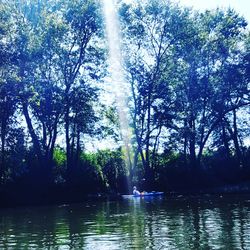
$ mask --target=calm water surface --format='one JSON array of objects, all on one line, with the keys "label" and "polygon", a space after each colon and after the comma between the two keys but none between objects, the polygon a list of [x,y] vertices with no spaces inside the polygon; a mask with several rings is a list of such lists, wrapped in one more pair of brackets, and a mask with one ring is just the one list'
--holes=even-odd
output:
[{"label": "calm water surface", "polygon": [[2,209],[0,211],[0,249],[92,249],[96,250],[129,249],[224,249],[250,249],[250,197],[244,196],[230,196],[226,197],[204,196],[202,197],[189,197],[146,199],[137,198],[127,199],[117,202],[91,202],[79,204],[57,206]]}]

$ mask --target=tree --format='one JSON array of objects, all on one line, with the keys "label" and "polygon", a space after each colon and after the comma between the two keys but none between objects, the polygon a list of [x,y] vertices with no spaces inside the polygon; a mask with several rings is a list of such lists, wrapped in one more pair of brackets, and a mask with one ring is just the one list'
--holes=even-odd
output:
[{"label": "tree", "polygon": [[174,44],[182,38],[182,30],[188,20],[189,10],[182,10],[168,1],[152,1],[144,2],[140,1],[135,7],[123,5],[121,9],[121,14],[126,25],[125,33],[127,44],[126,50],[127,58],[127,70],[129,74],[128,78],[131,85],[133,106],[131,112],[134,132],[137,145],[135,150],[139,153],[144,166],[146,179],[150,183],[153,179],[153,167],[152,163],[164,130],[175,126],[172,121],[173,121],[174,96],[173,87],[176,81],[176,74],[172,75],[175,62],[175,58],[173,56]]},{"label": "tree", "polygon": [[12,24],[10,13],[10,9],[2,3],[0,5],[0,43],[0,59],[1,57],[0,66],[0,129],[1,143],[0,147],[1,149],[0,156],[1,154],[0,163],[0,182],[5,181],[5,172],[7,171],[6,158],[6,154],[7,138],[10,133],[10,130],[13,126],[15,119],[15,115],[17,108],[17,101],[16,97],[17,87],[17,81],[15,69],[15,65],[13,63],[13,51],[11,42],[12,40],[9,31],[12,30]]},{"label": "tree", "polygon": [[9,3],[12,8],[13,14],[12,18],[15,23],[14,38],[13,44],[15,51],[14,57],[19,85],[17,96],[22,107],[22,113],[25,119],[28,130],[32,140],[34,153],[37,158],[36,164],[38,168],[38,172],[43,174],[46,179],[51,174],[52,162],[52,157],[56,139],[59,119],[62,109],[59,86],[57,85],[56,68],[55,49],[56,51],[58,41],[62,38],[63,25],[60,24],[53,14],[49,14],[46,8],[31,2],[15,4],[14,1]]},{"label": "tree", "polygon": [[71,141],[70,145],[71,149],[71,155],[70,159],[72,160],[71,164],[74,169],[79,165],[80,154],[83,149],[81,139],[85,134],[92,136],[95,134],[95,124],[98,120],[93,107],[97,97],[96,89],[89,86],[83,81],[81,81],[79,86],[72,88],[71,96],[70,97],[71,102],[70,107],[71,105],[70,124],[70,135]]},{"label": "tree", "polygon": [[[88,85],[100,77],[101,65],[103,58],[103,50],[100,43],[101,23],[99,19],[99,5],[91,1],[60,1],[56,2],[48,1],[35,3],[31,1],[25,2],[18,2],[12,1],[5,5],[12,10],[10,14],[13,24],[12,45],[14,52],[13,58],[18,82],[18,89],[17,94],[32,142],[34,154],[37,159],[35,163],[46,177],[50,176],[53,165],[53,153],[56,143],[58,132],[63,124],[65,128],[67,155],[67,166],[69,170],[73,164],[74,144],[75,137],[74,130],[77,123],[77,146],[79,151],[80,134],[89,132],[87,123],[93,124],[95,117],[90,101],[97,97],[96,91]],[[80,102],[77,98],[81,98]]]},{"label": "tree", "polygon": [[99,6],[93,1],[86,1],[83,5],[82,1],[68,1],[64,3],[67,10],[64,14],[65,21],[68,29],[64,37],[64,41],[61,45],[59,56],[60,60],[60,66],[59,70],[63,77],[64,93],[64,110],[65,132],[67,159],[67,167],[69,172],[73,162],[72,156],[73,154],[71,145],[73,145],[72,141],[74,137],[70,138],[70,130],[75,127],[70,123],[74,120],[71,119],[72,105],[71,97],[78,95],[73,91],[80,90],[75,86],[78,86],[81,78],[85,78],[84,81],[86,82],[92,79],[98,79],[100,75],[100,67],[103,58],[100,44],[101,26],[101,21],[99,11]]}]

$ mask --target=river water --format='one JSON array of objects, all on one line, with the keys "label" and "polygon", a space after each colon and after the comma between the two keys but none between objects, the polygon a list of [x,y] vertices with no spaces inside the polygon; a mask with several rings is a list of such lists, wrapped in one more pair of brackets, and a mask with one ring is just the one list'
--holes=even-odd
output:
[{"label": "river water", "polygon": [[220,249],[250,249],[250,196],[234,196],[202,196],[166,198],[138,198],[124,199],[120,201],[98,202],[86,202],[77,204],[54,206],[13,208],[0,210],[0,249],[92,249],[96,250],[129,249]]}]

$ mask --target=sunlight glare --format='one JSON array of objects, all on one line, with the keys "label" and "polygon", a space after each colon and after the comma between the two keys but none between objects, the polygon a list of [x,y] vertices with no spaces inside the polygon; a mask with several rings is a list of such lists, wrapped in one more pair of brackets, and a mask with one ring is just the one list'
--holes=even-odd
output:
[{"label": "sunlight glare", "polygon": [[115,96],[116,103],[119,115],[120,129],[121,136],[123,141],[126,158],[127,167],[130,168],[131,164],[130,155],[130,146],[131,139],[129,123],[129,112],[127,105],[128,89],[128,85],[126,81],[123,66],[123,60],[121,50],[121,37],[120,32],[119,21],[116,12],[116,0],[103,0],[103,5],[104,13],[106,24],[106,32],[109,50],[109,71],[111,76],[110,83],[112,85],[113,93]]}]

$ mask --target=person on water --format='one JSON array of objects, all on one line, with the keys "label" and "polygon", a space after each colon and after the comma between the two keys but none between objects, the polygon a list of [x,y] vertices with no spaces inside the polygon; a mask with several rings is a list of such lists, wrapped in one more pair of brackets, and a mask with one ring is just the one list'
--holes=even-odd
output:
[{"label": "person on water", "polygon": [[141,195],[141,194],[137,189],[135,185],[133,188],[133,195]]}]

